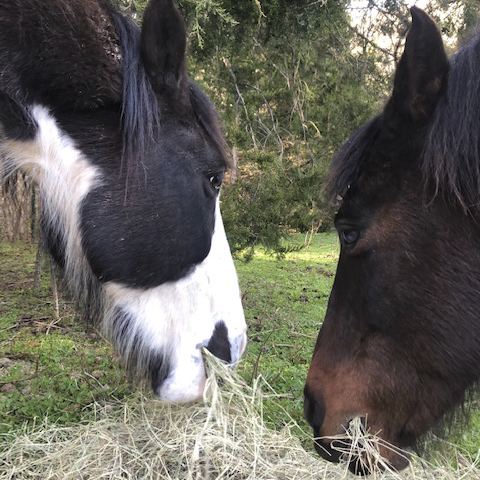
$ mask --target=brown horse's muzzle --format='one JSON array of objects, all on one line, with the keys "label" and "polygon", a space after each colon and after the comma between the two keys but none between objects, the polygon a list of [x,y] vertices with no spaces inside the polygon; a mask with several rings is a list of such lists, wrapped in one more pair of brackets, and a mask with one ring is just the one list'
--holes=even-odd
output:
[{"label": "brown horse's muzzle", "polygon": [[[407,454],[394,446],[381,441],[374,447],[364,448],[368,441],[367,437],[354,440],[347,433],[353,418],[347,418],[333,422],[325,407],[323,399],[318,399],[307,385],[304,390],[304,416],[313,429],[315,451],[325,460],[336,463],[342,460],[348,463],[348,468],[352,473],[363,476],[371,474],[375,469],[382,470],[388,468],[394,470],[403,470],[409,463],[409,459]],[[365,426],[366,422],[365,417],[360,417],[361,424],[360,429],[363,434],[366,430]],[[376,452],[372,455],[372,448],[376,448]]]}]

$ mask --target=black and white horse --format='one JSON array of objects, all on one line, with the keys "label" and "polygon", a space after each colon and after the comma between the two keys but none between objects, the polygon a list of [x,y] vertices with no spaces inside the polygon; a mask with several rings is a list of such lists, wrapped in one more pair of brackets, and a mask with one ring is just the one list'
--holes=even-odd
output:
[{"label": "black and white horse", "polygon": [[97,320],[133,373],[149,377],[156,394],[164,401],[190,401],[203,395],[205,374],[201,350],[205,347],[228,363],[238,362],[246,346],[246,327],[237,279],[219,209],[219,191],[228,162],[216,114],[206,95],[187,77],[185,64],[186,34],[183,21],[172,0],[151,0],[145,12],[142,31],[104,0],[0,0],[0,153],[4,178],[17,170],[27,172],[42,192],[43,232],[53,258],[61,266],[73,296],[89,317]]}]

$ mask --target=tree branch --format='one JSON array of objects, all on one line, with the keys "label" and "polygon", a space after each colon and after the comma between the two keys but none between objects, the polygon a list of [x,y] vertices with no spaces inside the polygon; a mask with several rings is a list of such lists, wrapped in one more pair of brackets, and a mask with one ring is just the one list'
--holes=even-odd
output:
[{"label": "tree branch", "polygon": [[376,44],[376,43],[360,32],[354,27],[350,25],[349,28],[352,32],[370,45],[372,46],[379,51],[392,58],[395,59],[395,54],[383,48]]}]

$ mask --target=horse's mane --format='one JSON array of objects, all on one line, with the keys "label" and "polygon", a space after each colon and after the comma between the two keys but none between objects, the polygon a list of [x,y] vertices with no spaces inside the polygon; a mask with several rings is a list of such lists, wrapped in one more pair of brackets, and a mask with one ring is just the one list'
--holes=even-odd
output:
[{"label": "horse's mane", "polygon": [[451,58],[450,65],[447,94],[443,96],[436,108],[435,112],[425,145],[423,157],[423,170],[426,183],[432,183],[437,191],[441,191],[460,204],[465,211],[477,208],[480,204],[480,31],[468,43]]},{"label": "horse's mane", "polygon": [[[425,185],[433,187],[435,192],[441,193],[458,204],[466,211],[480,207],[480,31],[469,42],[450,59],[447,91],[437,106],[430,124],[424,146],[422,164]],[[372,155],[372,149],[381,130],[381,115],[358,129],[341,148],[335,157],[330,172],[329,189],[331,200],[343,195],[347,188],[357,180],[364,166]]]}]

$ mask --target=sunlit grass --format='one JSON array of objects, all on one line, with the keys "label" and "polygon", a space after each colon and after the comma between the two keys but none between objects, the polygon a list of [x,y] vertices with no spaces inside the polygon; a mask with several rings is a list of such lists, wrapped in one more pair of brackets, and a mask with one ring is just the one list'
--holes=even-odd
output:
[{"label": "sunlit grass", "polygon": [[[250,383],[260,373],[278,394],[283,395],[283,399],[270,405],[268,401],[265,402],[265,418],[272,426],[280,428],[284,422],[282,412],[278,410],[280,405],[308,432],[308,428],[303,418],[303,388],[315,341],[325,314],[327,302],[333,280],[338,253],[337,236],[330,233],[315,236],[309,245],[299,250],[286,254],[284,258],[275,258],[258,247],[251,262],[236,261],[236,264],[243,294],[245,313],[249,330],[248,335],[249,341],[245,358],[239,368],[242,375]],[[298,234],[289,238],[289,245],[303,247],[308,238]]]}]

